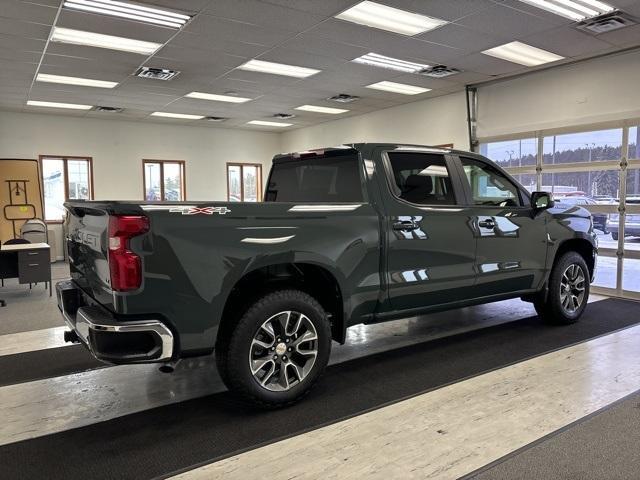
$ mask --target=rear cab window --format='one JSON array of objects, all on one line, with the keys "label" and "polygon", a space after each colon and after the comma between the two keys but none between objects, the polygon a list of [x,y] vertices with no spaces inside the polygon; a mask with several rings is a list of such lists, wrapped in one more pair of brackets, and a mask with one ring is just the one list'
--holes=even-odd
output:
[{"label": "rear cab window", "polygon": [[418,152],[388,152],[389,163],[391,168],[393,188],[395,195],[402,200],[419,205],[457,205],[454,193],[450,174],[446,164],[444,155]]},{"label": "rear cab window", "polygon": [[271,171],[265,195],[265,202],[284,202],[341,203],[364,202],[362,175],[358,152],[349,149],[343,152],[339,151],[329,151],[325,153],[320,151],[283,157],[275,159]]}]

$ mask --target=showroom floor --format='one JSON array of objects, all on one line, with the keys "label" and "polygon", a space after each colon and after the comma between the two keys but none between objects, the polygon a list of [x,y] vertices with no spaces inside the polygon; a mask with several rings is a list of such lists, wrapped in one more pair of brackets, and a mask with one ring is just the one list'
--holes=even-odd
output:
[{"label": "showroom floor", "polygon": [[[55,303],[40,285],[32,290],[9,283],[0,293],[9,305],[0,312],[0,451],[5,478],[153,478],[179,474],[180,478],[354,478],[455,478],[467,475],[483,479],[504,478],[604,478],[631,478],[640,468],[637,452],[640,391],[640,331],[637,302],[596,298],[579,324],[562,328],[541,326],[529,304],[515,300],[400,321],[350,329],[347,345],[334,345],[330,367],[312,394],[292,408],[262,413],[239,406],[223,387],[210,357],[181,362],[173,375],[161,374],[154,365],[107,367],[94,361],[81,346],[62,344],[62,323]],[[54,265],[54,277],[63,278],[68,274],[63,264]]]}]

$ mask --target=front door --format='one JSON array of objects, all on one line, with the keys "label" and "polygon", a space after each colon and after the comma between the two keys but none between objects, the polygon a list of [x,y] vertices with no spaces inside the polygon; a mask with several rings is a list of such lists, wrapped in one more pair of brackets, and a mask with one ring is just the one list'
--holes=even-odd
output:
[{"label": "front door", "polygon": [[459,205],[458,199],[462,192],[460,179],[451,174],[452,160],[445,152],[436,150],[432,152],[397,149],[382,154],[386,174],[381,185],[384,197],[387,244],[386,269],[390,310],[413,310],[417,313],[422,308],[453,302],[466,298],[475,279],[474,265],[476,241],[466,209]]},{"label": "front door", "polygon": [[476,264],[478,275],[474,293],[477,297],[495,295],[538,288],[544,276],[547,250],[546,215],[540,213],[531,206],[528,194],[502,171],[490,163],[475,158],[459,157],[464,174],[470,204],[473,227],[477,239]]}]

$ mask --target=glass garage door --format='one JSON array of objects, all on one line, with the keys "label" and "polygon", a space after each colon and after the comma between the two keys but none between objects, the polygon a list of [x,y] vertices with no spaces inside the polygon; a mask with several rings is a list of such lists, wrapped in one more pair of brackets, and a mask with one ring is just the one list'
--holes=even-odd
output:
[{"label": "glass garage door", "polygon": [[557,200],[570,204],[582,206],[592,213],[599,242],[599,255],[594,292],[640,299],[640,133],[639,122],[625,123],[618,126],[578,131],[542,132],[522,138],[481,142],[480,153],[494,160],[512,174],[530,191],[541,190],[552,192]]}]

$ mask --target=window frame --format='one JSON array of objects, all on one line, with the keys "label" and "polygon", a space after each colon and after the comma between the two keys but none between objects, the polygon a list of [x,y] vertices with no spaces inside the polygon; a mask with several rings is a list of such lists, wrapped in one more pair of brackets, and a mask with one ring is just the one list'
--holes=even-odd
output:
[{"label": "window frame", "polygon": [[174,200],[164,200],[165,196],[164,177],[164,164],[178,164],[180,168],[181,199],[177,201],[187,201],[186,178],[186,160],[169,160],[147,159],[142,159],[142,188],[143,194],[142,198],[144,202],[147,202],[146,197],[146,172],[145,168],[146,164],[160,164],[160,195],[161,199],[160,202],[169,202]]},{"label": "window frame", "polygon": [[[466,206],[478,208],[484,208],[503,209],[507,208],[514,209],[531,209],[531,197],[529,192],[514,178],[504,169],[489,159],[469,153],[466,155],[456,155],[456,163],[466,196]],[[475,204],[471,185],[464,170],[462,158],[468,158],[496,170],[505,176],[505,178],[513,184],[519,194],[520,205],[515,206],[483,205]]]},{"label": "window frame", "polygon": [[65,219],[55,220],[46,220],[46,204],[43,162],[48,159],[55,160],[63,160],[63,169],[65,202],[69,201],[69,189],[68,166],[68,160],[84,160],[88,162],[89,170],[88,176],[89,192],[89,200],[94,200],[94,190],[93,167],[93,158],[89,156],[54,155],[39,155],[38,163],[39,165],[41,186],[42,190],[42,213],[45,224],[63,224]]},{"label": "window frame", "polygon": [[256,203],[263,202],[265,193],[263,190],[262,165],[263,164],[257,163],[227,162],[226,165],[227,200],[227,202],[231,202],[230,197],[230,188],[229,167],[235,166],[240,168],[240,190],[241,198],[239,203],[244,202],[244,167],[256,167],[258,172],[257,177],[257,192],[256,196],[257,200]]},{"label": "window frame", "polygon": [[[410,149],[404,148],[400,151],[386,149],[381,151],[381,156],[385,174],[387,188],[392,197],[397,201],[418,208],[422,207],[437,208],[459,208],[464,204],[460,201],[465,198],[465,193],[462,182],[459,176],[459,171],[456,167],[454,160],[455,156],[451,152],[438,149],[434,147],[433,149],[427,148],[422,148]],[[393,168],[391,164],[390,153],[407,153],[437,155],[442,155],[452,186],[452,191],[454,198],[454,204],[419,204],[413,203],[401,198],[398,193],[398,189],[393,172]]]}]

